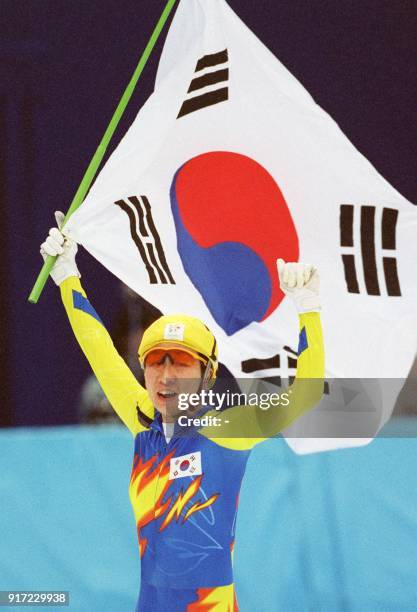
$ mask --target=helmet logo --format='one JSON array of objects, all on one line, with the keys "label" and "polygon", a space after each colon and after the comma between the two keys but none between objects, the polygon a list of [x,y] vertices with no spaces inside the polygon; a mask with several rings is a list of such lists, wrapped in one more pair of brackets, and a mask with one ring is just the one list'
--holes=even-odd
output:
[{"label": "helmet logo", "polygon": [[184,336],[185,328],[184,324],[176,323],[170,323],[165,326],[164,335],[164,340],[175,340],[184,341]]}]

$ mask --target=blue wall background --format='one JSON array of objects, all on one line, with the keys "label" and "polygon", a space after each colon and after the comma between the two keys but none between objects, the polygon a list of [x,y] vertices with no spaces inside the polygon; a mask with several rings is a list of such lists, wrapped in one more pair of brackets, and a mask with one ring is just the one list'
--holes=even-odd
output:
[{"label": "blue wall background", "polygon": [[[417,608],[417,439],[380,438],[367,447],[302,457],[294,455],[280,438],[260,444],[252,453],[241,493],[235,553],[235,574],[241,612],[305,612],[311,610],[323,612],[414,612]],[[128,487],[133,449],[131,434],[119,427],[69,427],[24,429],[0,432],[0,460],[2,468],[0,479],[0,590],[37,589],[70,590],[72,612],[121,612],[133,610],[139,586],[139,558],[133,514],[128,501]],[[411,420],[402,430],[416,435],[416,424]]]}]

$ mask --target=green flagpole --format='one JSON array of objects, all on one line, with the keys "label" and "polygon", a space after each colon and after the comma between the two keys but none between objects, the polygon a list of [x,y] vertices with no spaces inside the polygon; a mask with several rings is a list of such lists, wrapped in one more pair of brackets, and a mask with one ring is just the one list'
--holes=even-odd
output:
[{"label": "green flagpole", "polygon": [[[125,90],[122,96],[100,143],[89,165],[77,190],[65,217],[64,224],[65,224],[74,211],[81,205],[89,189],[104,156],[108,145],[112,137],[132,95],[138,80],[166,22],[176,1],[177,0],[168,0],[166,5],[150,38],[135,70],[130,81]],[[28,299],[30,303],[37,303],[46,282],[55,262],[56,257],[48,256],[39,274]]]}]

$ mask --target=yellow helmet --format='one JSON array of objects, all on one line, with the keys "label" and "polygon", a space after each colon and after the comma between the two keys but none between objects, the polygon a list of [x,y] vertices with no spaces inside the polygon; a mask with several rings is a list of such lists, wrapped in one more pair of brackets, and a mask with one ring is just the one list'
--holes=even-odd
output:
[{"label": "yellow helmet", "polygon": [[201,320],[184,314],[162,316],[159,318],[146,329],[142,337],[138,350],[139,360],[143,368],[145,360],[150,351],[157,347],[164,348],[179,348],[186,351],[203,358],[211,364],[211,381],[215,379],[218,367],[218,353],[217,342],[213,334]]}]

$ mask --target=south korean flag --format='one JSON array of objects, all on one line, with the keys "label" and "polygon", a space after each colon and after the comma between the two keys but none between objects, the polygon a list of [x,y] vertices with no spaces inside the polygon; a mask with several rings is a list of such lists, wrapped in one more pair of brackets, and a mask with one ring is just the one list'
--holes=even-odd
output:
[{"label": "south korean flag", "polygon": [[[363,439],[374,437],[391,416],[397,397],[414,361],[417,348],[417,287],[414,270],[417,259],[417,208],[397,192],[357,150],[335,122],[300,83],[235,14],[225,0],[180,0],[164,45],[153,92],[96,179],[85,200],[65,226],[65,235],[84,246],[100,263],[164,314],[181,313],[201,319],[215,335],[219,346],[219,359],[236,379],[295,376],[298,340],[298,322],[296,310],[280,289],[276,260],[313,263],[320,273],[327,379],[371,379],[398,381],[380,401],[375,399],[371,422],[365,417],[370,411],[355,413],[343,403],[329,404],[322,411],[305,414],[282,433],[292,449],[302,453],[363,444]],[[165,329],[165,341],[182,342],[183,331],[180,322]],[[353,441],[349,433],[365,436]]]},{"label": "south korean flag", "polygon": [[201,452],[197,451],[198,452],[191,453],[181,456],[172,458],[170,461],[170,470],[169,479],[171,480],[188,476],[202,475]]}]

